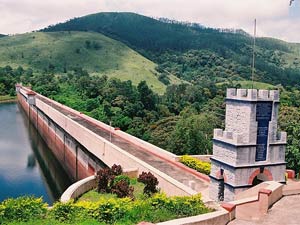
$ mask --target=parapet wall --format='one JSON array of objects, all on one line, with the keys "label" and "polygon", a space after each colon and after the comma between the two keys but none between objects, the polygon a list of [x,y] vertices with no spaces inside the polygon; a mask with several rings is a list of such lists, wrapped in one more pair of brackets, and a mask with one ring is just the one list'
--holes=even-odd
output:
[{"label": "parapet wall", "polygon": [[214,139],[218,140],[222,140],[222,141],[236,145],[243,144],[244,142],[244,138],[242,134],[236,133],[229,131],[224,131],[221,129],[214,129]]},{"label": "parapet wall", "polygon": [[282,197],[283,193],[283,185],[279,183],[273,181],[265,182],[264,187],[258,190],[255,186],[253,191],[245,192],[244,196],[241,199],[222,204],[223,209],[224,208],[236,218],[244,220],[259,220],[264,217],[270,207]]},{"label": "parapet wall", "polygon": [[[236,145],[250,144],[246,142],[247,143],[245,143],[243,134],[235,133],[233,132],[220,129],[214,129],[214,134],[213,136],[215,140],[218,140],[235,145]],[[280,143],[285,144],[287,140],[287,133],[282,131],[279,131],[275,136],[275,140],[271,140],[270,138],[270,144],[278,144]],[[252,142],[253,144],[256,142]]]},{"label": "parapet wall", "polygon": [[170,195],[189,195],[197,193],[189,188],[183,185],[174,179],[168,176],[142,161],[116,146],[112,143],[104,139],[98,135],[87,129],[76,122],[70,118],[64,115],[42,101],[37,98],[36,103],[37,107],[42,110],[45,114],[53,120],[63,129],[86,148],[94,155],[106,164],[106,165],[111,166],[116,163],[121,165],[125,169],[135,168],[139,168],[139,174],[143,171],[150,171],[159,179],[160,187],[161,188]]},{"label": "parapet wall", "polygon": [[229,99],[239,100],[256,101],[279,101],[279,91],[277,90],[267,90],[247,89],[241,89],[229,88],[228,90],[227,88],[227,93],[226,98]]},{"label": "parapet wall", "polygon": [[56,158],[60,163],[72,181],[76,181],[80,179],[84,178],[93,174],[95,170],[102,168],[94,161],[96,158],[87,153],[86,149],[73,139],[70,135],[65,132],[55,123],[48,117],[44,113],[34,106],[28,104],[26,97],[22,94],[18,94],[18,100],[20,104],[26,113],[32,123],[40,134],[43,139],[47,144]]}]

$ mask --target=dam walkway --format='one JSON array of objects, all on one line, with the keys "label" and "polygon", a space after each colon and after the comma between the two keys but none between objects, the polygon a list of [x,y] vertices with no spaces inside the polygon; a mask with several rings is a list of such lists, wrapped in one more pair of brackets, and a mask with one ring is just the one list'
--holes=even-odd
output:
[{"label": "dam walkway", "polygon": [[171,177],[186,186],[190,188],[196,192],[201,192],[204,198],[208,195],[208,181],[202,178],[200,172],[199,175],[194,171],[180,163],[175,161],[175,158],[173,161],[159,154],[156,154],[140,146],[138,146],[125,139],[121,137],[116,134],[118,132],[112,132],[111,130],[101,127],[72,110],[68,110],[65,106],[58,104],[53,104],[53,101],[37,94],[37,98],[74,121],[84,127],[122,149],[123,150],[134,156],[165,174]]}]

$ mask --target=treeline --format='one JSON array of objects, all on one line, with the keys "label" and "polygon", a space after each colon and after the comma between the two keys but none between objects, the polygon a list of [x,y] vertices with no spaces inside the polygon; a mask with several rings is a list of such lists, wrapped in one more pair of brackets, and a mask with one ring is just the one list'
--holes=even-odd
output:
[{"label": "treeline", "polygon": [[24,81],[27,82],[32,75],[32,71],[31,69],[27,70],[25,70],[21,67],[16,68],[18,69],[13,69],[12,67],[8,66],[1,68],[0,66],[0,95],[9,95],[14,96],[15,94],[15,85],[16,83]]},{"label": "treeline", "polygon": [[[99,77],[95,76],[91,76],[84,70],[78,69],[69,74],[59,76],[56,85],[51,85],[53,90],[49,90],[49,85],[45,86],[40,86],[39,80],[44,79],[49,80],[54,78],[51,74],[41,76],[36,76],[33,84],[36,90],[42,93],[49,93],[54,92],[51,97],[60,102],[66,104],[95,118],[109,124],[111,122],[114,127],[119,127],[123,130],[145,140],[149,141],[166,149],[177,154],[198,154],[211,153],[211,141],[213,128],[222,124],[222,118],[218,115],[223,115],[219,106],[223,104],[219,91],[212,83],[206,86],[186,84],[174,85],[168,86],[166,93],[162,96],[157,95],[150,89],[145,81],[140,82],[137,86],[133,86],[131,81],[121,81],[117,79],[109,79],[105,76]],[[56,87],[60,87],[58,91]],[[52,84],[56,82],[51,81]]]},{"label": "treeline", "polygon": [[[236,61],[231,59],[227,59],[214,52],[206,50],[190,50],[184,53],[166,52],[160,55],[158,62],[157,71],[160,72],[160,77],[164,83],[168,84],[169,74],[173,74],[179,78],[193,83],[199,84],[205,82],[211,82],[220,83],[230,81],[251,80],[251,68],[250,63],[246,63],[250,58],[250,56],[244,55],[239,57]],[[255,80],[262,82],[269,83],[274,85],[293,86],[297,84],[300,85],[300,70],[295,68],[287,68],[276,66],[276,63],[281,64],[280,60],[278,56],[271,57],[267,60],[271,62],[266,62],[260,54],[256,59]],[[244,63],[238,63],[237,61],[242,62]]]}]

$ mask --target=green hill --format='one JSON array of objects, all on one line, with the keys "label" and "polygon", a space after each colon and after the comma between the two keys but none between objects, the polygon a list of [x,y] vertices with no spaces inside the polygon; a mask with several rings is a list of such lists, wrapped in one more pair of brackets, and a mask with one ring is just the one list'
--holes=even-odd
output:
[{"label": "green hill", "polygon": [[[167,77],[169,73],[176,75],[177,77],[194,83],[201,82],[208,79],[215,82],[221,82],[228,79],[234,80],[245,79],[249,80],[251,75],[252,41],[251,36],[241,30],[236,31],[228,30],[221,30],[204,27],[198,24],[186,23],[182,23],[165,19],[159,20],[132,13],[99,13],[70,20],[66,22],[51,26],[43,30],[48,32],[59,31],[92,31],[101,33],[123,42],[153,61],[159,64],[160,72]],[[292,85],[300,83],[300,56],[299,45],[293,44],[270,38],[257,38],[256,74],[255,80],[275,84]]]},{"label": "green hill", "polygon": [[159,73],[154,69],[157,65],[121,43],[98,33],[76,32],[60,32],[46,33],[37,32],[0,38],[0,68],[9,65],[15,68],[21,66],[25,68],[31,68],[35,71],[40,71],[40,72],[52,70],[56,73],[65,73],[75,68],[80,67],[86,70],[93,75],[106,75],[109,77],[116,77],[122,80],[131,80],[133,84],[137,84],[142,80],[146,80],[150,87],[158,93],[163,93],[165,90],[165,85],[158,80]]}]

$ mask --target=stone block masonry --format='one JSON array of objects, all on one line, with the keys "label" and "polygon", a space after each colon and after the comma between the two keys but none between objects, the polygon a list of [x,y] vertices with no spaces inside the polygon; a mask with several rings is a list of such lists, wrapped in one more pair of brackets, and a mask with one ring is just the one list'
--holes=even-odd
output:
[{"label": "stone block masonry", "polygon": [[279,104],[279,92],[275,90],[270,91],[266,90],[244,89],[228,89],[226,99],[226,109],[225,130],[217,129],[214,130],[213,146],[212,167],[210,176],[211,180],[210,189],[210,197],[215,200],[225,201],[229,201],[233,200],[236,194],[249,188],[258,182],[272,180],[280,182],[285,182],[285,156],[286,132],[277,132],[277,124]]}]

